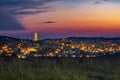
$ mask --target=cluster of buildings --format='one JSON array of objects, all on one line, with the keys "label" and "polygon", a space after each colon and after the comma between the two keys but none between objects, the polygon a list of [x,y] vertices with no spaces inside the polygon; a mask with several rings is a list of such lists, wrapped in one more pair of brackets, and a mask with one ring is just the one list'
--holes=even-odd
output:
[{"label": "cluster of buildings", "polygon": [[0,48],[0,55],[3,56],[11,56],[9,57],[14,56],[19,58],[36,57],[78,57],[82,58],[84,57],[88,58],[92,57],[93,58],[101,56],[110,55],[119,54],[120,52],[120,43],[119,45],[120,40],[114,40],[116,39],[110,40],[92,39],[88,40],[88,39],[79,40],[75,38],[69,39],[70,38],[60,39],[51,39],[43,40],[39,41],[38,39],[38,35],[39,34],[35,33],[33,39],[31,40],[24,40],[23,42],[23,40],[11,43],[1,45]]}]

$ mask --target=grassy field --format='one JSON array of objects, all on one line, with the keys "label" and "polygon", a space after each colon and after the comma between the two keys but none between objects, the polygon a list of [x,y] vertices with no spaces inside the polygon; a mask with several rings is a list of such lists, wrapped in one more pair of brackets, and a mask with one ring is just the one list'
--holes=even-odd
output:
[{"label": "grassy field", "polygon": [[0,58],[0,80],[120,80],[120,58],[116,57],[110,58],[97,58],[91,59],[93,58],[85,59],[75,59],[77,58],[65,59],[66,58],[60,59],[44,58],[32,59],[28,59],[22,60],[24,59],[8,58]]}]

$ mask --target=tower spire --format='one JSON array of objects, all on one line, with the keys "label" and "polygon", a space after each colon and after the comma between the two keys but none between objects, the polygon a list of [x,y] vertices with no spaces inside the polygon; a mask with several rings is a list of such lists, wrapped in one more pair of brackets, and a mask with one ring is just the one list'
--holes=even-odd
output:
[{"label": "tower spire", "polygon": [[35,42],[38,41],[38,34],[39,33],[35,32],[32,40],[33,41]]}]

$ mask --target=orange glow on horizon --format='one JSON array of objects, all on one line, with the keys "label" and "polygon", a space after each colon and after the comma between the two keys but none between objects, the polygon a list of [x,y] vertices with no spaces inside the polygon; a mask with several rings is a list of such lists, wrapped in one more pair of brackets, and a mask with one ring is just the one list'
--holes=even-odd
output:
[{"label": "orange glow on horizon", "polygon": [[[120,9],[119,11],[120,6],[118,4],[114,4],[108,3],[107,4],[93,5],[84,4],[80,5],[80,4],[70,9],[62,8],[56,9],[55,11],[49,12],[42,14],[32,14],[32,16],[30,15],[24,18],[18,19],[21,24],[24,25],[27,30],[28,31],[36,32],[34,31],[36,31],[48,33],[56,33],[69,32],[74,33],[85,32],[91,33],[91,32],[95,34],[100,34],[104,35],[109,34],[115,34],[119,33],[120,29]],[[42,23],[49,20],[54,21],[57,23]]]}]

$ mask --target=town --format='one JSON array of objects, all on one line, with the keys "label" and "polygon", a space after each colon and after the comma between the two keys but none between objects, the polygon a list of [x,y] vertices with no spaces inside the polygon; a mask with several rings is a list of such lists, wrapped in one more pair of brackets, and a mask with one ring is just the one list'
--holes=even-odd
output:
[{"label": "town", "polygon": [[57,39],[51,39],[39,40],[38,35],[39,34],[35,33],[32,40],[30,40],[18,39],[5,36],[1,36],[0,39],[0,56],[8,57],[12,57],[13,56],[19,58],[25,58],[23,59],[30,57],[71,57],[76,58],[74,57],[80,58],[84,58],[82,57],[88,58],[92,58],[104,56],[109,55],[119,54],[120,52],[120,38],[108,38],[96,37],[92,38],[78,37],[73,37]]}]

